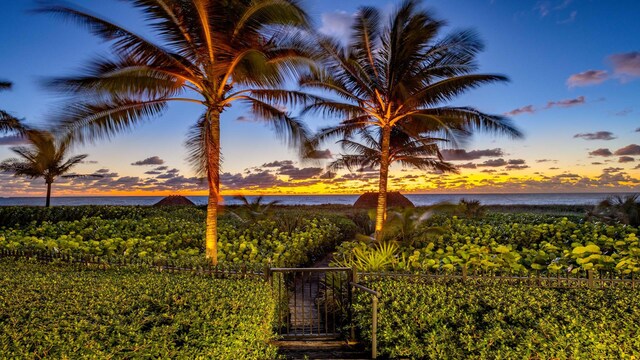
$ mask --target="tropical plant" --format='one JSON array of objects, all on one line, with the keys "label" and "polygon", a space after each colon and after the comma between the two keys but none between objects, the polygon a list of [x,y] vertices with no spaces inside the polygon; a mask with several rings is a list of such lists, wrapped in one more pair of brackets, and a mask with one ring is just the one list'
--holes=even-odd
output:
[{"label": "tropical plant", "polygon": [[58,142],[51,133],[46,131],[33,129],[25,126],[18,122],[18,126],[14,127],[25,139],[30,144],[27,146],[22,146],[12,147],[11,149],[19,158],[11,158],[0,163],[0,171],[12,172],[16,177],[23,176],[34,179],[37,178],[44,178],[47,187],[45,208],[50,206],[51,188],[52,184],[59,176],[68,177],[101,176],[97,174],[93,175],[65,175],[76,165],[83,161],[88,155],[78,155],[65,159],[69,148],[69,142]]},{"label": "tropical plant", "polygon": [[314,146],[331,138],[349,138],[362,129],[379,129],[381,140],[379,191],[376,220],[377,237],[381,235],[385,217],[387,187],[393,129],[401,131],[415,141],[424,138],[441,138],[454,141],[477,130],[484,130],[520,138],[521,134],[504,116],[485,114],[471,107],[447,106],[446,103],[462,93],[485,84],[508,81],[504,75],[476,74],[476,54],[484,48],[474,31],[461,31],[439,38],[444,22],[434,18],[429,12],[419,9],[419,1],[407,0],[392,14],[389,25],[384,27],[380,11],[370,7],[362,7],[355,18],[352,37],[346,47],[338,40],[318,35],[319,49],[323,68],[303,77],[300,82],[302,89],[329,91],[335,98],[320,98],[305,108],[305,112],[313,112],[341,118],[339,125],[322,129],[313,141]]},{"label": "tropical plant", "polygon": [[[22,128],[19,120],[7,112],[0,109],[0,133],[9,132],[16,132],[21,130]],[[10,90],[12,86],[12,83],[5,81],[0,81],[0,91]]]},{"label": "tropical plant", "polygon": [[240,208],[239,214],[232,212],[236,216],[244,221],[246,220],[250,221],[254,221],[266,218],[270,215],[272,206],[277,204],[280,202],[278,200],[274,200],[266,203],[263,203],[264,196],[259,196],[253,200],[250,200],[246,197],[242,195],[238,195],[233,198],[243,203]]},{"label": "tropical plant", "polygon": [[483,217],[486,212],[486,208],[483,206],[479,200],[471,200],[461,199],[456,207],[454,211],[455,214],[465,217],[465,218],[476,219]]},{"label": "tropical plant", "polygon": [[[421,170],[434,170],[442,172],[456,172],[459,170],[452,164],[444,161],[436,142],[447,140],[422,137],[414,138],[397,128],[392,128],[389,146],[389,164],[398,163],[406,167],[414,167]],[[380,167],[382,154],[381,133],[380,129],[373,129],[377,134],[371,134],[372,129],[364,128],[342,139],[337,142],[348,154],[340,154],[336,160],[327,167],[332,171],[345,168],[351,171],[357,168],[358,171]],[[351,137],[355,135],[361,138],[361,143]]]},{"label": "tropical plant", "polygon": [[587,217],[599,219],[609,223],[616,222],[633,226],[640,226],[640,194],[633,194],[625,196],[612,196],[604,200],[592,210],[588,212]]},{"label": "tropical plant", "polygon": [[296,0],[200,0],[194,1],[128,0],[145,15],[145,23],[154,41],[83,10],[67,5],[51,5],[43,7],[40,11],[80,22],[93,33],[111,44],[112,57],[90,63],[86,74],[51,81],[52,88],[69,93],[71,99],[59,122],[61,128],[71,131],[75,140],[84,141],[107,137],[139,125],[145,120],[163,113],[170,103],[181,102],[193,103],[204,107],[204,113],[194,122],[186,142],[190,160],[199,176],[206,177],[209,190],[206,239],[206,255],[215,264],[217,260],[216,236],[218,207],[220,195],[220,115],[234,103],[246,104],[256,119],[269,124],[291,145],[299,145],[307,138],[307,130],[302,123],[288,114],[284,105],[304,100],[305,96],[298,92],[279,90],[289,78],[307,69],[310,62],[306,52],[307,42],[301,41],[302,30],[293,35],[291,30],[306,28],[307,16]]}]

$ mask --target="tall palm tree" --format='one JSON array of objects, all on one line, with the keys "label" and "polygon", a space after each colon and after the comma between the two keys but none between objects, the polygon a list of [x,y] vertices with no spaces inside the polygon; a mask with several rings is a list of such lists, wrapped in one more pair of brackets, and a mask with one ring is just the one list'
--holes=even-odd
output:
[{"label": "tall palm tree", "polygon": [[75,20],[95,34],[111,44],[112,58],[98,60],[90,64],[86,74],[52,81],[54,87],[73,95],[60,120],[60,126],[72,132],[74,139],[81,141],[107,137],[139,125],[145,120],[161,114],[172,102],[187,102],[201,105],[205,112],[194,123],[186,141],[191,161],[199,175],[207,177],[209,190],[206,237],[206,256],[217,264],[217,210],[220,194],[220,116],[233,102],[247,105],[257,120],[263,120],[291,145],[300,145],[309,133],[302,123],[288,114],[283,105],[306,98],[300,93],[282,90],[287,79],[307,69],[310,62],[305,51],[306,43],[297,35],[292,35],[292,29],[307,28],[307,15],[295,0],[127,0],[145,14],[145,24],[156,42],[80,9],[64,5],[52,5],[41,8],[44,12]]},{"label": "tall palm tree", "polygon": [[[391,131],[389,143],[389,153],[388,160],[389,164],[398,163],[404,167],[412,167],[422,170],[434,170],[442,172],[459,172],[456,166],[444,161],[439,149],[437,142],[446,142],[445,139],[422,137],[415,138],[395,127]],[[351,171],[355,169],[359,171],[367,169],[380,167],[382,154],[382,132],[380,128],[373,129],[363,128],[336,142],[348,153],[338,155],[340,156],[327,167],[331,171],[346,168]],[[355,134],[359,139],[354,139]]]},{"label": "tall palm tree", "polygon": [[362,7],[355,18],[352,37],[346,46],[336,39],[320,36],[318,40],[324,70],[318,70],[302,78],[300,84],[302,89],[327,91],[335,96],[318,100],[306,107],[305,112],[313,112],[340,118],[340,126],[323,129],[315,138],[315,143],[336,137],[347,138],[361,129],[378,128],[381,134],[379,193],[376,218],[376,235],[381,236],[384,221],[392,132],[396,129],[417,140],[421,137],[436,137],[454,141],[477,130],[484,130],[520,138],[521,133],[511,125],[509,120],[501,116],[485,114],[472,107],[451,106],[446,104],[458,95],[485,84],[508,81],[504,75],[476,74],[475,56],[484,47],[473,31],[460,31],[439,37],[445,22],[435,19],[429,12],[419,9],[420,1],[406,0],[392,15],[388,25],[384,26],[380,12],[372,7]]},{"label": "tall palm tree", "polygon": [[44,178],[47,187],[45,207],[50,207],[51,187],[54,181],[60,176],[67,177],[79,177],[88,175],[66,175],[74,166],[78,164],[88,156],[87,154],[73,156],[66,159],[65,158],[69,149],[68,142],[64,142],[58,143],[54,137],[50,132],[28,128],[23,126],[19,131],[29,144],[28,146],[21,146],[10,148],[19,157],[8,159],[0,163],[0,171],[12,172],[16,176],[25,176],[29,178]]}]

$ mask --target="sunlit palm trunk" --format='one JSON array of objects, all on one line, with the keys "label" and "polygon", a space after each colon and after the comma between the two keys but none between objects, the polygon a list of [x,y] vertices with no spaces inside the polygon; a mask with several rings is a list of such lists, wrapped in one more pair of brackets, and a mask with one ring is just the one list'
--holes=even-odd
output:
[{"label": "sunlit palm trunk", "polygon": [[220,148],[220,111],[216,109],[210,111],[207,117],[208,125],[206,136],[207,164],[209,194],[207,212],[206,235],[206,256],[215,266],[218,262],[217,249],[217,221],[218,205],[220,196],[219,189]]},{"label": "sunlit palm trunk", "polygon": [[45,207],[50,207],[51,188],[52,186],[51,182],[46,181],[47,186],[46,199]]},{"label": "sunlit palm trunk", "polygon": [[387,126],[383,128],[382,133],[380,168],[379,191],[377,206],[375,232],[375,237],[378,241],[382,240],[382,236],[383,226],[386,218],[387,198],[387,185],[388,181],[389,159],[390,146],[391,128]]}]

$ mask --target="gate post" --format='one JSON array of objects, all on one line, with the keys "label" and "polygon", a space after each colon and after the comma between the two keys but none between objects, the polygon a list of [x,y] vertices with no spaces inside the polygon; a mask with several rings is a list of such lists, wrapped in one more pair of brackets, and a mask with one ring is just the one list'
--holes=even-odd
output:
[{"label": "gate post", "polygon": [[[348,296],[349,306],[349,320],[350,324],[351,340],[355,341],[356,338],[355,333],[355,328],[353,318],[353,294],[355,290],[355,286],[348,286],[349,292]],[[355,265],[351,268],[351,283],[355,285],[358,281],[357,269]]]}]

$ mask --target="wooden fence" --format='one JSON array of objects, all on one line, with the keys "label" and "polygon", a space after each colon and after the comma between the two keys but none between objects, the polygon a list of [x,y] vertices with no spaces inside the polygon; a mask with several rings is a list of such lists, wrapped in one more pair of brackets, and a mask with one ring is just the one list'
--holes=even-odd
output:
[{"label": "wooden fence", "polygon": [[464,266],[457,272],[436,271],[415,273],[403,272],[358,272],[359,279],[366,281],[374,280],[403,279],[423,283],[452,283],[461,282],[466,284],[482,286],[499,283],[520,286],[551,288],[628,288],[633,289],[640,288],[640,277],[636,274],[622,274],[612,271],[600,271],[592,270],[574,273],[567,272],[547,273],[530,273],[523,275],[504,274],[479,271],[468,271]]},{"label": "wooden fence", "polygon": [[50,263],[59,262],[82,268],[106,269],[127,267],[132,268],[141,268],[155,270],[160,272],[179,273],[188,273],[211,276],[218,278],[264,278],[264,271],[255,266],[249,266],[245,264],[239,265],[219,265],[215,266],[210,264],[182,264],[178,262],[170,260],[159,260],[135,258],[117,258],[81,255],[74,255],[50,251],[30,251],[0,250],[0,259],[5,258],[19,258],[32,259],[41,262]]}]

